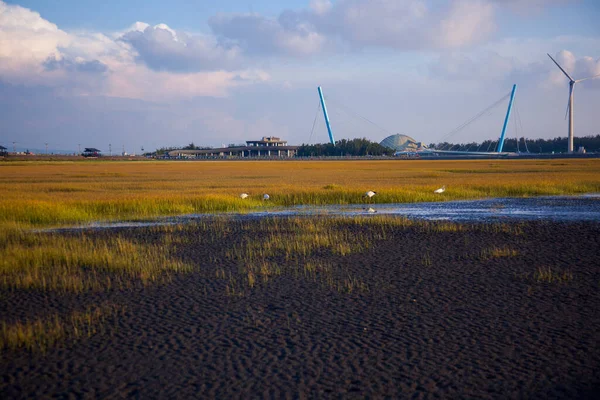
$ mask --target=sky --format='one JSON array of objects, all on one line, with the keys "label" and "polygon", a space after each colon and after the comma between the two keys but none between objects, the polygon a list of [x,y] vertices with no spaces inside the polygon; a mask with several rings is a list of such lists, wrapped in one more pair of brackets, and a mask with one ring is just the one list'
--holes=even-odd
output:
[{"label": "sky", "polygon": [[[323,86],[335,139],[365,137],[376,142],[399,132],[426,143],[496,140],[499,136],[509,100],[500,100],[517,84],[515,106],[507,133],[507,137],[550,138],[567,135],[568,80],[545,53],[550,53],[575,80],[600,75],[600,4],[595,0],[294,0],[283,2],[268,0],[169,0],[88,1],[80,0],[0,0],[0,146],[31,150],[72,151],[87,147],[132,153],[188,144],[219,147],[275,135],[293,144],[328,142],[328,135],[319,107],[317,86]],[[575,84],[575,136],[600,135],[600,77]],[[456,129],[497,102],[496,106],[455,134]]]}]

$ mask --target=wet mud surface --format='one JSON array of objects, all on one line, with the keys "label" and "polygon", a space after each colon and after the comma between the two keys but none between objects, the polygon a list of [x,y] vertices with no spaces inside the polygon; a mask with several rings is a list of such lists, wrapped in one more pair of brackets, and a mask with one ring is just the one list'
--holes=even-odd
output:
[{"label": "wet mud surface", "polygon": [[[345,271],[368,285],[366,291],[340,292],[301,276],[283,275],[257,285],[240,296],[226,294],[226,280],[214,278],[216,269],[237,270],[235,263],[210,261],[201,243],[192,241],[178,252],[196,268],[193,273],[176,276],[170,283],[84,295],[1,291],[0,311],[6,320],[30,318],[84,308],[88,304],[110,301],[125,307],[123,314],[107,321],[104,331],[88,338],[64,341],[45,352],[5,351],[1,353],[0,398],[54,397],[229,398],[432,398],[594,398],[600,391],[600,225],[596,222],[522,222],[520,234],[491,229],[441,233],[409,226],[364,252],[343,257]],[[534,278],[539,267],[572,272],[572,279],[564,282],[547,282]],[[485,256],[485,249],[506,248],[516,251],[512,256]],[[222,246],[232,246],[241,238],[234,228]],[[142,227],[122,230],[132,236],[150,235]]]},{"label": "wet mud surface", "polygon": [[[365,204],[279,207],[268,208],[243,214],[229,213],[230,216],[245,219],[257,219],[275,217],[303,216],[307,217],[381,215],[398,216],[418,220],[464,222],[489,222],[552,221],[559,222],[600,221],[600,195],[596,194],[575,196],[544,196],[525,198],[494,198],[474,200],[415,203],[400,203],[396,204],[386,203],[379,204],[375,201]],[[183,216],[162,218],[148,221],[98,222],[82,226],[53,229],[53,231],[67,231],[93,229],[106,229],[161,226],[173,225],[214,218],[214,214],[192,214]]]}]

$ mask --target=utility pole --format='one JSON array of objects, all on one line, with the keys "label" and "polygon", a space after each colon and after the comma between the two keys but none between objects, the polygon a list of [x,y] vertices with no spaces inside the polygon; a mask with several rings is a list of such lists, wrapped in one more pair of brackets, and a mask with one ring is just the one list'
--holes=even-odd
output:
[{"label": "utility pole", "polygon": [[112,146],[109,142],[109,156],[112,156]]},{"label": "utility pole", "polygon": [[125,156],[125,148],[123,143],[122,148],[122,156]]},{"label": "utility pole", "polygon": [[45,145],[45,153],[47,156],[48,152],[48,144],[50,144],[46,142]]},{"label": "utility pole", "polygon": [[78,147],[78,155],[82,154],[81,153],[80,147],[81,145],[79,142]]},{"label": "utility pole", "polygon": [[13,153],[16,153],[16,143],[18,142],[14,141],[12,142],[13,144]]}]

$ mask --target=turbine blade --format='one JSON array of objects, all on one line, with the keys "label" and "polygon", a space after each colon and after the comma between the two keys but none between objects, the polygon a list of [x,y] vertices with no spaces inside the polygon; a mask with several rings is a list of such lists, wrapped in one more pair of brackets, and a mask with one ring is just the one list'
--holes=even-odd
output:
[{"label": "turbine blade", "polygon": [[575,83],[576,83],[590,79],[594,79],[598,77],[600,77],[600,74],[595,75],[590,77],[583,78],[575,81]]},{"label": "turbine blade", "polygon": [[560,66],[554,58],[547,53],[547,54],[550,58],[558,67],[570,80],[570,81],[574,81],[574,79]]},{"label": "turbine blade", "polygon": [[570,85],[570,88],[568,102],[565,114],[565,121],[567,118],[567,116],[571,106],[571,102],[572,94],[574,90],[574,85]]}]

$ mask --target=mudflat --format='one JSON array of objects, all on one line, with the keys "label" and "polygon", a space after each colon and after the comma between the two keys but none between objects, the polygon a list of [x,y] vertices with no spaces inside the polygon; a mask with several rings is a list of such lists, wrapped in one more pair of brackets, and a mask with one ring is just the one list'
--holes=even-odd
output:
[{"label": "mudflat", "polygon": [[[435,222],[382,229],[378,224],[337,223],[335,229],[348,234],[356,244],[369,237],[369,244],[358,251],[328,251],[325,247],[306,252],[271,252],[267,264],[249,269],[242,257],[225,256],[243,248],[250,235],[257,244],[270,237],[258,220],[231,220],[219,241],[204,241],[207,230],[182,229],[174,253],[193,268],[187,273],[175,274],[163,283],[80,293],[2,288],[0,307],[3,321],[8,323],[71,313],[93,304],[112,303],[122,311],[107,316],[93,333],[73,338],[66,337],[43,350],[2,349],[0,371],[0,398],[49,397],[234,398],[427,398],[594,398],[600,388],[600,224],[596,222],[575,223],[529,222],[506,224],[459,224],[437,230]],[[160,231],[144,228],[115,230],[120,235],[150,242],[160,240]],[[296,236],[295,229],[283,218],[273,221],[281,235]],[[115,235],[115,231],[85,231],[88,236]]]}]

